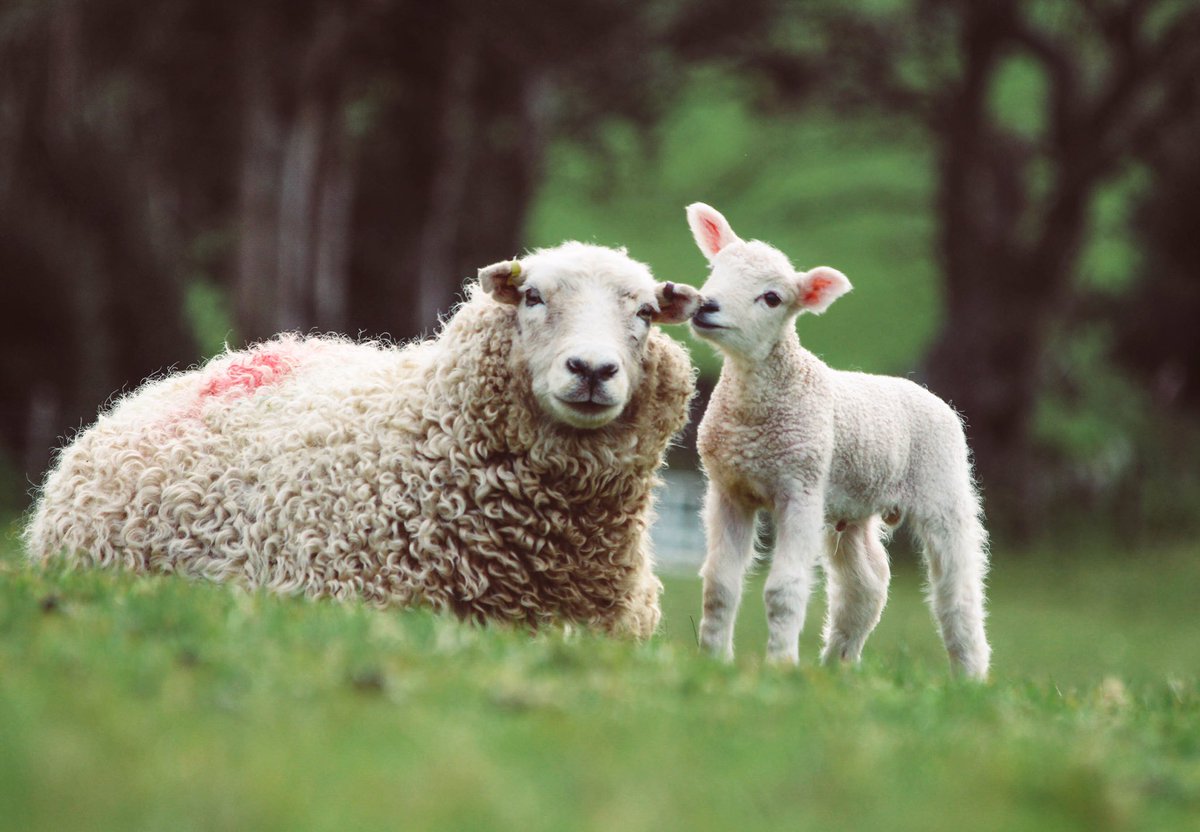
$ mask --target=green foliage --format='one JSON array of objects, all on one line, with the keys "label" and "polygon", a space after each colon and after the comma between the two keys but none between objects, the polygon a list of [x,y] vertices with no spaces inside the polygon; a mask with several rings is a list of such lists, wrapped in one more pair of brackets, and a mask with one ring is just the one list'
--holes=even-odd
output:
[{"label": "green foliage", "polygon": [[[660,124],[652,142],[643,142],[629,131],[613,128],[601,137],[601,152],[569,143],[555,144],[547,166],[547,180],[532,212],[527,236],[531,245],[551,245],[568,238],[627,246],[632,256],[648,263],[660,279],[701,285],[708,270],[685,224],[683,206],[703,200],[723,211],[741,236],[766,240],[783,249],[800,269],[826,263],[846,271],[856,289],[823,317],[804,316],[798,324],[804,343],[838,367],[903,374],[916,367],[935,329],[939,308],[936,271],[931,252],[933,229],[929,151],[911,127],[877,117],[838,115],[817,108],[798,115],[751,110],[747,85],[715,72],[697,73],[681,99]],[[695,346],[692,357],[711,375],[720,366],[708,346]],[[684,327],[670,331],[688,341]]]},{"label": "green foliage", "polygon": [[1111,364],[1113,328],[1104,322],[1093,322],[1057,335],[1052,341],[1046,390],[1036,409],[1034,438],[1053,457],[1041,484],[1048,510],[1070,532],[1078,532],[1081,524],[1102,526],[1131,538],[1168,540],[1186,537],[1196,528],[1195,507],[1200,500],[1200,474],[1193,461],[1200,456],[1200,432],[1194,419],[1182,412],[1157,406],[1151,393]]},{"label": "green foliage", "polygon": [[18,469],[4,452],[0,449],[0,517],[10,512],[20,509],[24,505],[25,495],[22,487],[23,481]]},{"label": "green foliage", "polygon": [[226,292],[214,283],[204,278],[198,278],[189,283],[185,296],[185,316],[205,359],[222,352],[230,341],[237,343],[233,327],[233,321]]},{"label": "green foliage", "polygon": [[1190,620],[1200,564],[1186,551],[1072,559],[1047,551],[1013,562],[998,556],[991,592],[996,679],[984,687],[950,680],[910,563],[899,562],[892,600],[861,670],[822,669],[812,665],[821,610],[811,611],[801,670],[765,668],[758,584],[744,606],[737,664],[729,668],[696,655],[693,637],[699,594],[695,579],[668,579],[664,633],[646,645],[550,631],[533,636],[503,628],[481,629],[422,612],[391,612],[248,593],[228,587],[99,571],[32,570],[11,547],[0,559],[0,814],[11,829],[595,829],[1183,829],[1200,810],[1200,647],[1179,625]]},{"label": "green foliage", "polygon": [[216,231],[207,231],[196,234],[188,249],[186,263],[189,271],[184,297],[184,317],[204,360],[224,351],[226,344],[239,342],[234,329],[234,316],[228,290],[219,284],[215,276],[220,269],[228,267],[234,240],[230,234]]},{"label": "green foliage", "polygon": [[1048,93],[1047,84],[1043,69],[1034,59],[1023,55],[1014,55],[1005,60],[992,82],[990,100],[991,108],[997,120],[1021,136],[1030,139],[1040,136],[1046,130],[1046,101]]},{"label": "green foliage", "polygon": [[1113,294],[1129,291],[1142,266],[1131,228],[1131,214],[1138,199],[1144,197],[1148,189],[1148,174],[1142,167],[1131,167],[1123,175],[1099,190],[1092,207],[1090,234],[1081,255],[1078,284],[1083,288]]}]

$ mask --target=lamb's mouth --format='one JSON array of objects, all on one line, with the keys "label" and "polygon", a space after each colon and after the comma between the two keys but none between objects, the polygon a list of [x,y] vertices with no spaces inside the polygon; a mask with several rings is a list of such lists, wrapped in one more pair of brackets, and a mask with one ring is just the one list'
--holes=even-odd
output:
[{"label": "lamb's mouth", "polygon": [[708,331],[713,331],[728,328],[697,317],[693,317],[691,323],[697,329]]}]

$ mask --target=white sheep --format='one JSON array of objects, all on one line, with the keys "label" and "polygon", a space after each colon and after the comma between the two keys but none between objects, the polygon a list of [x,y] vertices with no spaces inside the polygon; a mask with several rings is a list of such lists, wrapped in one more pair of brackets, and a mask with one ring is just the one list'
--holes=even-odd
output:
[{"label": "white sheep", "polygon": [[654,282],[649,269],[616,250],[574,242],[481,269],[479,284],[434,338],[401,348],[336,338],[285,336],[213,360],[201,368],[151,381],[125,398],[63,449],[47,478],[25,534],[29,552],[37,560],[63,552],[77,562],[121,565],[141,571],[173,572],[312,596],[361,597],[376,604],[424,604],[478,620],[502,619],[530,625],[566,620],[644,638],[658,625],[660,583],[652,573],[648,536],[655,476],[670,438],[685,424],[694,373],[686,351],[651,324],[686,321],[699,301],[694,288]]},{"label": "white sheep", "polygon": [[906,520],[923,545],[930,581],[929,599],[953,666],[971,678],[986,678],[990,651],[984,631],[984,580],[987,568],[986,538],[961,421],[955,411],[924,388],[906,379],[834,370],[801,346],[793,321],[800,312],[821,313],[852,286],[842,273],[826,266],[798,273],[780,251],[761,241],[742,241],[718,211],[698,202],[686,211],[697,244],[711,263],[711,274],[701,291],[704,302],[691,321],[695,334],[717,346],[726,359],[699,431],[698,446],[709,481],[704,514],[709,549],[702,571],[704,586],[701,643],[707,650],[732,659],[734,626],[744,572],[753,555],[756,511],[770,510],[776,525],[776,546],[764,593],[769,626],[768,659],[796,663],[815,564],[823,558],[828,598],[822,659],[857,660],[885,605],[891,570],[882,543],[885,528]]}]

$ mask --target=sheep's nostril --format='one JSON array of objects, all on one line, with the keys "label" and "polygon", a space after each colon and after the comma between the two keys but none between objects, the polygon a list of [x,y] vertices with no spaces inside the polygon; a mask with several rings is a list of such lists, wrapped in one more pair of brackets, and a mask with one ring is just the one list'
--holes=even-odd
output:
[{"label": "sheep's nostril", "polygon": [[606,362],[595,366],[583,359],[575,357],[566,359],[566,367],[568,371],[593,385],[599,381],[605,381],[614,377],[619,371],[618,365],[614,362]]},{"label": "sheep's nostril", "polygon": [[714,313],[719,311],[719,304],[714,300],[705,300],[699,307],[695,313],[699,315]]}]

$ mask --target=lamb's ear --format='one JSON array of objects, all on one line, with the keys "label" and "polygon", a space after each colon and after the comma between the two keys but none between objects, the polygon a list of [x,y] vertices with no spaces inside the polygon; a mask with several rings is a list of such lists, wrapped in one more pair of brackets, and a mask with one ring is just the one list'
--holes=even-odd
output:
[{"label": "lamb's ear", "polygon": [[821,266],[797,274],[798,290],[796,305],[801,310],[820,315],[837,299],[852,289],[850,282],[843,273],[831,267]]},{"label": "lamb's ear", "polygon": [[509,304],[516,304],[521,296],[519,286],[524,282],[525,276],[520,262],[516,260],[506,260],[479,269],[479,282],[484,291],[490,294],[498,301]]},{"label": "lamb's ear", "polygon": [[652,319],[657,323],[664,324],[676,324],[688,321],[699,307],[701,302],[700,294],[696,289],[688,285],[666,282],[657,284],[656,295],[659,310]]},{"label": "lamb's ear", "polygon": [[711,260],[726,246],[740,239],[733,231],[729,223],[720,212],[708,205],[699,202],[689,205],[686,209],[687,219],[697,244],[706,257]]}]

